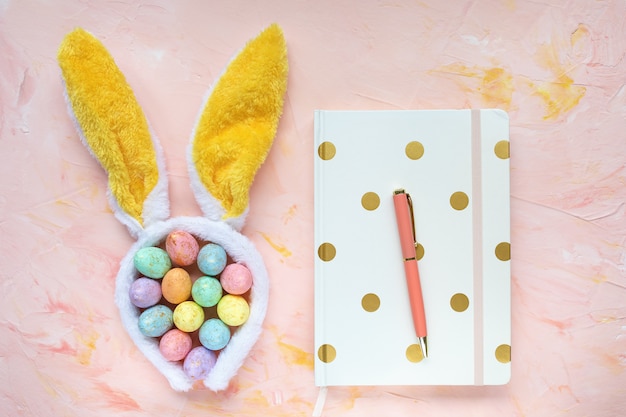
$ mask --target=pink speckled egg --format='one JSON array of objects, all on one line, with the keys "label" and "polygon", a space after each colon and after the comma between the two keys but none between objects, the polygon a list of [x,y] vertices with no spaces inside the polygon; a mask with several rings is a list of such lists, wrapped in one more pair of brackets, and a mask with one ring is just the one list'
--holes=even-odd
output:
[{"label": "pink speckled egg", "polygon": [[179,266],[188,266],[193,264],[197,258],[199,250],[199,246],[197,240],[189,233],[185,231],[180,230],[171,232],[167,237],[165,243],[166,251],[173,263]]},{"label": "pink speckled egg", "polygon": [[179,361],[185,358],[191,349],[192,347],[192,339],[190,335],[177,329],[171,329],[161,337],[159,344],[159,349],[164,358],[169,361]]},{"label": "pink speckled egg", "polygon": [[189,377],[195,380],[204,379],[213,368],[216,362],[216,353],[202,346],[198,346],[190,351],[183,363],[183,372]]},{"label": "pink speckled egg", "polygon": [[162,295],[161,286],[159,282],[153,279],[142,277],[134,281],[131,285],[129,292],[129,296],[132,304],[140,308],[147,308],[156,305],[160,300]]},{"label": "pink speckled egg", "polygon": [[252,275],[248,268],[241,264],[237,263],[233,263],[226,266],[220,276],[220,282],[224,290],[230,294],[239,295],[243,294],[251,288],[252,284]]}]

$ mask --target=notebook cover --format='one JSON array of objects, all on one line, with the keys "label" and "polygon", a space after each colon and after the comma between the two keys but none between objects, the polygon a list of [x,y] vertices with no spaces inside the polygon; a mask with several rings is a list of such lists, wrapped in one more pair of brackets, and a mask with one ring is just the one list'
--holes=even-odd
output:
[{"label": "notebook cover", "polygon": [[[315,381],[318,386],[349,385],[495,385],[507,383],[510,378],[511,321],[510,316],[510,207],[509,184],[509,125],[507,113],[499,110],[357,111],[318,111],[315,116]],[[428,332],[428,358],[423,358],[413,328],[392,197],[397,188],[404,188],[413,200],[420,272]]]}]

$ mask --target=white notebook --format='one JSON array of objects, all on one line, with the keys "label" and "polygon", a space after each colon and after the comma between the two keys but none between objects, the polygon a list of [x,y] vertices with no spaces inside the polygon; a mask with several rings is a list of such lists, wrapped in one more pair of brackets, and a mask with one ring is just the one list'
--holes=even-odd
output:
[{"label": "white notebook", "polygon": [[[318,386],[355,385],[499,385],[509,382],[511,349],[510,275],[509,119],[505,111],[489,110],[384,111],[315,111],[315,381]],[[413,201],[418,248],[417,253],[428,333],[428,357],[424,358],[414,331],[393,204],[393,191],[404,188]]]}]

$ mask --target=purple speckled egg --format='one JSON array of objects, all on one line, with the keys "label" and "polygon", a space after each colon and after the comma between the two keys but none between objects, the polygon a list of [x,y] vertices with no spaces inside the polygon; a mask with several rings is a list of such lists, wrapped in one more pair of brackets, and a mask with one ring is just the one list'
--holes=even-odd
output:
[{"label": "purple speckled egg", "polygon": [[157,304],[160,300],[162,296],[161,286],[159,282],[149,278],[141,277],[134,281],[131,285],[129,292],[129,296],[132,304],[140,308],[146,308]]},{"label": "purple speckled egg", "polygon": [[214,366],[216,361],[216,353],[202,346],[198,346],[190,351],[187,355],[183,363],[183,372],[189,377],[195,380],[199,380],[203,379],[207,376]]}]

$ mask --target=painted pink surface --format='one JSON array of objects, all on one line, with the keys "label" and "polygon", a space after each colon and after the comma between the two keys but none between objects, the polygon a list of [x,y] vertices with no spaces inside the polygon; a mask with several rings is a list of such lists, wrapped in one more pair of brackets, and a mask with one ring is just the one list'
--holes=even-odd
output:
[{"label": "painted pink surface", "polygon": [[[319,390],[313,384],[313,109],[406,109],[496,107],[508,111],[511,117],[513,322],[513,379],[504,387],[348,387],[329,390],[325,416],[423,415],[508,416],[616,416],[626,407],[626,273],[624,250],[626,231],[626,30],[624,1],[347,1],[175,2],[15,1],[0,1],[0,287],[0,414],[9,416],[210,415],[310,415]],[[253,187],[250,214],[244,230],[264,256],[272,281],[270,305],[263,335],[227,392],[174,393],[164,379],[139,353],[123,330],[113,300],[113,282],[119,262],[133,242],[125,228],[114,219],[105,199],[105,175],[80,143],[66,111],[55,55],[63,35],[80,25],[103,40],[126,75],[164,147],[169,171],[173,215],[200,215],[188,185],[184,150],[205,91],[237,49],[272,21],[281,24],[287,37],[291,70],[285,109],[274,146]]]}]

